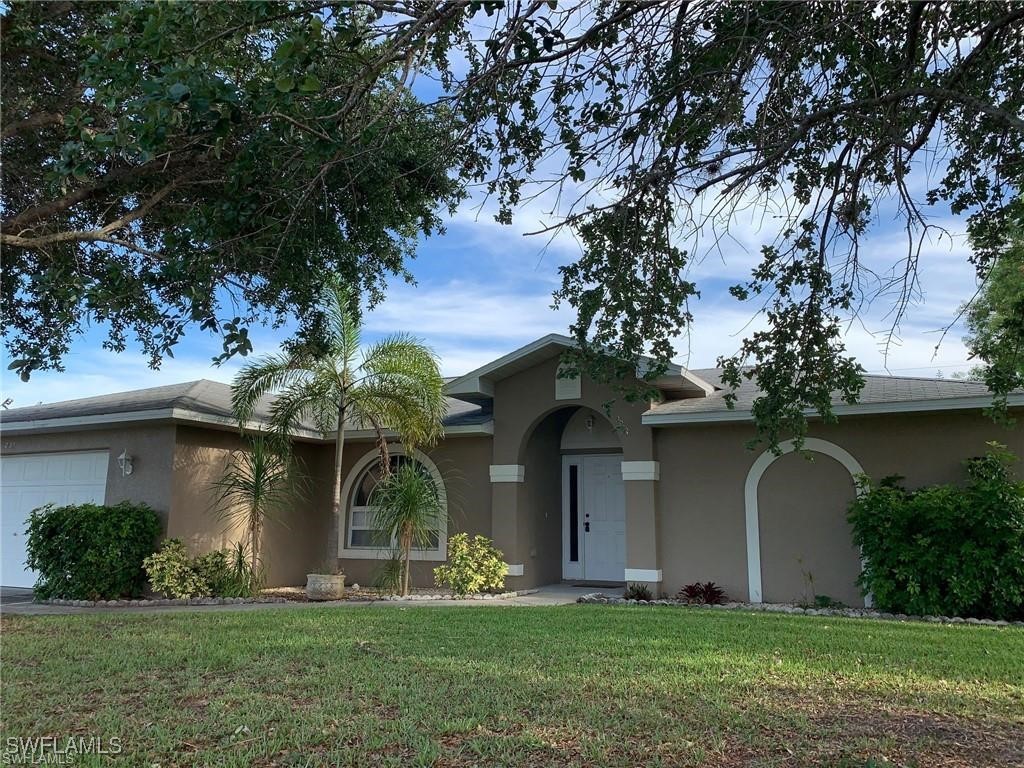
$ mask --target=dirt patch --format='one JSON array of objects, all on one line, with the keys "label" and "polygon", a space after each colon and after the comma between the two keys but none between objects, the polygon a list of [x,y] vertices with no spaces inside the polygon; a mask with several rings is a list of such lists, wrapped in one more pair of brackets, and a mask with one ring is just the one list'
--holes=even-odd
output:
[{"label": "dirt patch", "polygon": [[1024,723],[1008,723],[996,720],[970,719],[925,712],[845,710],[830,716],[820,716],[814,720],[838,726],[852,740],[875,740],[882,736],[896,745],[893,753],[885,755],[888,759],[899,764],[920,764],[935,768],[959,768],[969,766],[1024,766]]}]

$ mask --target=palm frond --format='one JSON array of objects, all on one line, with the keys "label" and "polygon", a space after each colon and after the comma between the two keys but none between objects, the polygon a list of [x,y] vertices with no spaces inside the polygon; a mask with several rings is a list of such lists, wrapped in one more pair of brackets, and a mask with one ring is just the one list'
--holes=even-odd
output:
[{"label": "palm frond", "polygon": [[241,426],[251,419],[261,399],[274,391],[301,381],[308,376],[307,361],[300,356],[279,353],[274,355],[266,355],[243,367],[234,378],[232,385],[232,409]]},{"label": "palm frond", "polygon": [[436,355],[431,349],[410,335],[399,334],[373,344],[366,350],[358,378],[350,393],[353,417],[380,424],[396,433],[406,445],[430,445],[442,435],[446,406],[443,394],[444,381],[441,376]]},{"label": "palm frond", "polygon": [[323,310],[326,316],[331,337],[330,343],[331,353],[338,358],[336,367],[339,372],[352,370],[355,366],[361,339],[361,325],[358,315],[353,309],[356,294],[346,285],[342,284],[337,278],[332,278],[325,285],[322,298]]},{"label": "palm frond", "polygon": [[316,429],[326,436],[333,431],[337,421],[337,391],[334,381],[319,371],[315,371],[304,380],[292,383],[279,392],[271,406],[271,424],[275,432],[283,435],[288,434],[305,419],[312,421]]},{"label": "palm frond", "polygon": [[291,458],[278,450],[275,443],[268,436],[260,434],[249,439],[247,448],[233,452],[223,475],[212,484],[216,490],[213,505],[213,512],[218,518],[232,526],[239,526],[249,530],[258,530],[268,520],[280,520],[279,514],[295,496],[301,495],[301,489],[294,479],[295,467]]}]

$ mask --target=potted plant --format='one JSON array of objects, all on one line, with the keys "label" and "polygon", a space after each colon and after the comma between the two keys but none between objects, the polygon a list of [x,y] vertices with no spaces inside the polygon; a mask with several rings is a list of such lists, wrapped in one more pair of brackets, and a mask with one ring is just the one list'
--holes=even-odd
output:
[{"label": "potted plant", "polygon": [[325,568],[323,573],[307,573],[306,596],[311,601],[317,601],[338,600],[344,598],[345,582],[345,573],[337,571],[333,573],[325,572],[331,569]]}]

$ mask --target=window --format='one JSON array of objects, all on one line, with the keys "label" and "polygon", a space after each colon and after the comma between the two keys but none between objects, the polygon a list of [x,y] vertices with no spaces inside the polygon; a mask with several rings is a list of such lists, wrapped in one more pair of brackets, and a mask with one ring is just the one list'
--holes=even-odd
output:
[{"label": "window", "polygon": [[[373,528],[374,512],[371,504],[373,492],[380,480],[380,469],[377,452],[373,451],[356,464],[354,475],[356,479],[351,485],[348,497],[348,512],[344,550],[369,550],[375,553],[392,548],[396,543],[383,531]],[[396,471],[400,466],[411,462],[421,471],[440,483],[440,476],[432,465],[428,466],[425,458],[411,457],[398,453],[390,457],[391,471]],[[432,531],[430,547],[420,549],[419,553],[441,554],[443,560],[442,544],[445,538],[444,521],[440,520],[442,530]],[[439,491],[444,498],[444,487],[440,484]]]}]

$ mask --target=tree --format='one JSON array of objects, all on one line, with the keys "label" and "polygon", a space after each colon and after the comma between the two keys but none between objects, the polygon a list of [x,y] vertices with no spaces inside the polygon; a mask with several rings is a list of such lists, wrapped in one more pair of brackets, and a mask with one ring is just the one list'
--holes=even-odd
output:
[{"label": "tree", "polygon": [[12,2],[3,5],[0,28],[4,90],[2,149],[3,332],[13,368],[25,379],[35,370],[59,367],[73,340],[87,325],[102,324],[109,333],[104,346],[122,352],[133,336],[156,367],[191,326],[222,335],[225,357],[250,352],[249,325],[261,321],[277,325],[295,318],[313,317],[324,275],[335,274],[377,301],[389,274],[408,276],[405,266],[418,238],[441,229],[440,210],[461,198],[448,170],[461,154],[452,144],[451,115],[444,107],[419,103],[404,84],[401,66],[393,61],[367,75],[374,48],[355,37],[371,11],[342,3],[169,3]]},{"label": "tree", "polygon": [[[232,386],[232,407],[241,426],[251,419],[265,396],[274,395],[270,407],[270,423],[276,434],[286,437],[304,423],[335,439],[332,511],[339,531],[344,524],[344,504],[341,496],[344,444],[347,427],[376,430],[383,448],[385,430],[392,430],[404,445],[429,446],[442,435],[445,410],[443,384],[434,352],[407,333],[392,335],[361,349],[360,323],[353,307],[353,295],[335,279],[321,292],[324,327],[321,345],[297,344],[279,354],[264,356],[245,366],[236,376]],[[390,470],[386,455],[382,457],[382,473]]]},{"label": "tree", "polygon": [[[1024,6],[1015,2],[811,2],[636,0],[422,3],[399,0],[356,0],[346,3],[270,4],[243,11],[184,6],[129,6],[120,14],[102,14],[112,62],[89,62],[85,73],[120,71],[119,55],[137,60],[124,29],[146,31],[150,19],[167,34],[140,44],[144,56],[193,50],[198,58],[225,43],[247,53],[262,82],[298,91],[306,70],[277,63],[293,59],[293,36],[319,61],[347,64],[315,71],[321,89],[301,113],[284,112],[300,126],[257,109],[253,113],[327,153],[326,166],[344,186],[348,169],[332,164],[339,133],[339,104],[362,118],[346,136],[360,149],[351,156],[378,168],[372,127],[430,115],[416,125],[431,137],[438,120],[450,130],[445,140],[424,139],[422,161],[438,152],[464,185],[478,184],[498,201],[498,221],[509,223],[525,201],[546,195],[555,201],[543,232],[570,229],[582,246],[581,257],[563,268],[555,299],[578,313],[571,329],[580,346],[568,362],[603,380],[614,380],[644,353],[658,361],[646,374],[657,378],[673,353],[673,340],[688,329],[700,287],[685,277],[702,238],[723,238],[736,208],[758,207],[775,223],[749,280],[731,287],[731,294],[767,316],[767,328],[750,333],[734,355],[722,355],[727,387],[753,377],[765,394],[753,405],[760,437],[775,446],[786,432],[800,439],[806,431],[805,409],[833,420],[832,392],[852,403],[863,384],[861,368],[844,348],[842,328],[866,301],[892,301],[893,334],[915,294],[920,243],[933,227],[926,214],[931,209],[965,219],[976,247],[975,263],[982,278],[1008,240],[1024,162],[1024,35]],[[859,246],[873,217],[892,198],[907,228],[908,250],[889,273],[869,270],[860,258]],[[414,74],[436,79],[443,93],[431,103],[394,107],[387,95]],[[346,273],[367,278],[392,262],[351,249]],[[215,252],[205,266],[218,285],[234,277]],[[52,279],[35,292],[42,307],[69,289]],[[274,155],[256,155],[276,172],[244,178],[280,188]],[[174,95],[169,80],[158,103],[175,115]],[[289,242],[297,229],[276,225],[268,236]],[[198,39],[195,45],[176,46],[181,26]],[[224,325],[230,355],[241,331]],[[311,106],[322,94],[337,100],[322,111]],[[35,17],[45,35],[61,25]],[[441,179],[437,172],[420,174],[409,183]],[[27,264],[48,277],[47,260]],[[207,79],[224,67],[197,67]],[[133,68],[117,83],[139,79]],[[272,150],[290,157],[280,142]]]},{"label": "tree", "polygon": [[295,460],[286,449],[279,448],[279,442],[262,433],[248,438],[246,448],[233,452],[224,473],[213,485],[217,492],[214,509],[219,518],[234,526],[239,524],[246,532],[251,571],[255,579],[261,567],[262,534],[266,522],[277,518],[285,505],[299,494],[300,487],[296,480]]},{"label": "tree", "polygon": [[422,466],[413,461],[400,462],[395,471],[383,473],[380,481],[371,495],[373,511],[374,528],[384,532],[397,543],[397,554],[402,564],[401,579],[401,595],[408,595],[409,591],[411,551],[415,547],[431,547],[446,513],[445,505],[434,478]]},{"label": "tree", "polygon": [[[1008,238],[1024,168],[1024,6],[1015,2],[756,2],[655,0],[650,2],[480,3],[491,17],[490,34],[468,57],[468,73],[458,79],[456,104],[478,147],[494,147],[494,162],[478,170],[502,203],[500,218],[510,219],[521,199],[547,189],[561,203],[542,232],[570,228],[582,243],[582,257],[565,267],[555,299],[576,309],[577,361],[600,376],[646,351],[662,364],[648,371],[657,377],[670,357],[672,339],[689,326],[700,287],[685,277],[700,241],[724,238],[735,209],[762,209],[773,223],[750,279],[729,289],[733,296],[766,314],[767,328],[748,334],[735,354],[721,357],[726,387],[753,377],[764,394],[752,406],[760,437],[774,448],[787,432],[799,442],[806,432],[806,409],[833,421],[832,394],[853,403],[863,385],[862,369],[843,347],[843,325],[871,300],[891,301],[894,334],[915,293],[920,243],[933,227],[925,216],[930,206],[965,219],[974,240],[980,277]],[[891,273],[869,271],[860,257],[860,243],[880,205],[892,198],[909,236],[905,258],[893,262]]]},{"label": "tree", "polygon": [[1011,246],[997,257],[976,299],[965,308],[968,334],[964,340],[972,356],[984,362],[977,374],[996,395],[992,410],[998,419],[1012,423],[1007,410],[1007,395],[1011,390],[1024,388],[1024,239],[1019,232],[1014,236]]}]

